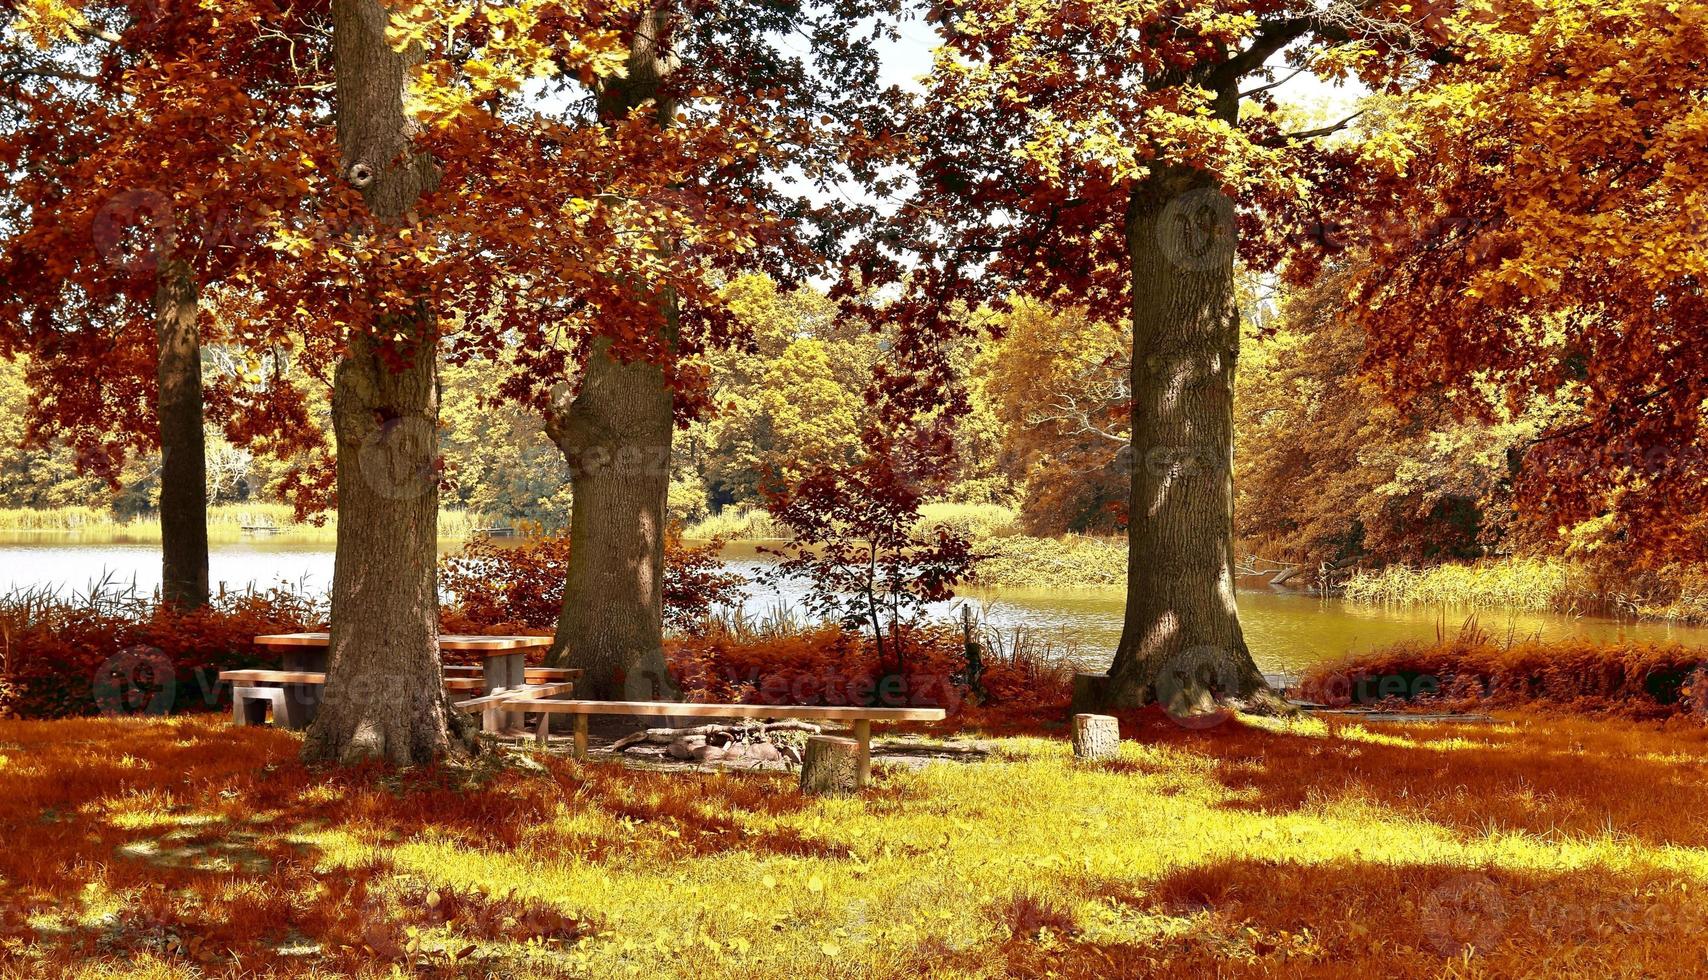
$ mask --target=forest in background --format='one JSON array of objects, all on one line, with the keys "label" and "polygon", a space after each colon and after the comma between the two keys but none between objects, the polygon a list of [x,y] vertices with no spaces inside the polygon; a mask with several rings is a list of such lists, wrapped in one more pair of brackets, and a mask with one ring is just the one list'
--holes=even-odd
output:
[{"label": "forest in background", "polygon": [[[1303,583],[1329,568],[1356,599],[1444,601],[1708,620],[1700,567],[1646,563],[1626,548],[1616,506],[1598,519],[1562,527],[1516,513],[1513,484],[1526,450],[1569,409],[1548,400],[1490,421],[1459,418],[1444,401],[1393,405],[1365,369],[1366,337],[1344,304],[1345,274],[1298,289],[1247,275],[1240,279],[1245,342],[1236,392],[1236,530],[1243,554],[1301,566]],[[1006,585],[1113,585],[1124,570],[1129,388],[1128,325],[1096,320],[1083,310],[1021,301],[1009,312],[976,311],[988,330],[960,343],[953,361],[971,396],[971,410],[955,422],[956,476],[924,517],[954,524],[986,543],[987,579]],[[885,331],[839,322],[833,301],[810,286],[788,291],[762,275],[748,275],[724,287],[731,307],[747,326],[750,343],[705,355],[713,411],[680,431],[673,445],[669,514],[692,537],[756,538],[780,533],[764,510],[764,479],[797,480],[808,466],[857,460],[861,432],[875,421],[863,395],[889,341]],[[480,365],[445,365],[441,428],[445,472],[444,509],[467,515],[442,529],[452,537],[494,525],[566,529],[572,492],[567,467],[534,413],[490,400]],[[30,394],[24,363],[0,361],[0,508],[18,510],[109,509],[115,522],[149,518],[158,502],[158,456],[143,453],[126,459],[116,486],[88,473],[90,463],[64,444],[31,447],[24,414]],[[299,462],[235,447],[212,423],[207,429],[209,502],[250,522],[289,519],[285,478]],[[210,345],[202,356],[210,376],[243,372],[238,355]],[[1486,566],[1476,580],[1430,569],[1474,562]],[[0,514],[0,523],[24,529],[18,515]],[[326,424],[324,399],[312,418]]]}]

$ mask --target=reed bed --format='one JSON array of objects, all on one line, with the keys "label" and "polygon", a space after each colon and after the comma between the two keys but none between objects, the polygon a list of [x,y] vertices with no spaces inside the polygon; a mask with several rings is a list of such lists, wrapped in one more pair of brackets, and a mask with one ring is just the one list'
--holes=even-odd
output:
[{"label": "reed bed", "polygon": [[[158,540],[161,535],[160,519],[155,514],[121,515],[103,507],[71,507],[46,510],[22,508],[0,508],[0,533],[25,534],[75,534],[80,541],[115,541]],[[248,503],[210,506],[207,521],[210,539],[229,541],[255,534],[283,542],[330,542],[336,539],[337,514],[327,514],[321,524],[297,521],[291,505],[272,503]],[[493,520],[479,513],[445,509],[439,516],[439,536],[445,539],[465,539],[492,525]]]}]

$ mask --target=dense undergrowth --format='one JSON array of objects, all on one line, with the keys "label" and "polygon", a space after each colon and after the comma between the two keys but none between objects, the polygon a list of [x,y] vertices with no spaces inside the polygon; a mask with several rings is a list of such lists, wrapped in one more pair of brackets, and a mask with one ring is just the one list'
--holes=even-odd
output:
[{"label": "dense undergrowth", "polygon": [[1699,937],[1708,924],[1707,732],[1561,717],[1509,716],[1497,724],[1369,728],[1308,719],[1188,731],[1147,712],[1125,718],[1119,760],[1077,766],[1058,729],[1041,737],[995,738],[987,762],[880,770],[874,788],[858,798],[803,798],[782,773],[661,773],[543,756],[540,769],[497,765],[398,774],[304,769],[294,734],[201,718],[0,722],[0,817],[10,836],[0,855],[0,974],[19,977],[430,976],[833,978],[1056,976],[1689,976],[1708,969]]},{"label": "dense undergrowth", "polygon": [[1464,711],[1526,707],[1643,719],[1689,719],[1698,724],[1708,720],[1708,651],[1676,645],[1598,645],[1580,642],[1501,644],[1473,632],[1429,645],[1405,644],[1353,658],[1341,664],[1319,668],[1302,679],[1299,697],[1332,706],[1385,705]]}]

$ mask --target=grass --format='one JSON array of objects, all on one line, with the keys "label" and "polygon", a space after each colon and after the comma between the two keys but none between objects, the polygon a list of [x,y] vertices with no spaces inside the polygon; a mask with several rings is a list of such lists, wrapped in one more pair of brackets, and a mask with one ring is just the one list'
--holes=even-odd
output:
[{"label": "grass", "polygon": [[1496,725],[1421,725],[1377,730],[1308,719],[1188,732],[1154,716],[1127,717],[1118,761],[1075,765],[1062,736],[997,738],[994,761],[885,771],[861,798],[803,799],[783,775],[659,773],[549,758],[538,768],[490,765],[435,773],[309,772],[296,763],[297,737],[272,729],[228,729],[219,718],[0,722],[0,812],[10,840],[0,855],[0,970],[14,976],[364,975],[650,977],[1347,976],[1699,976],[1708,966],[1699,937],[1708,923],[1708,732],[1515,714]]},{"label": "grass", "polygon": [[789,537],[788,531],[764,509],[744,506],[726,507],[721,511],[683,529],[684,540],[703,541],[719,538],[732,542],[743,541],[779,540]]},{"label": "grass", "polygon": [[1345,597],[1351,601],[1371,603],[1434,604],[1468,607],[1498,607],[1571,612],[1586,591],[1578,587],[1572,567],[1564,562],[1532,559],[1509,559],[1465,564],[1447,564],[1421,569],[1395,565],[1376,572],[1356,571],[1345,586]]},{"label": "grass", "polygon": [[1356,571],[1345,587],[1344,597],[1354,602],[1443,605],[1470,608],[1513,608],[1554,612],[1569,615],[1596,614],[1685,623],[1708,623],[1708,590],[1700,584],[1703,568],[1674,566],[1651,573],[1594,572],[1573,563],[1556,559],[1502,558],[1466,564],[1447,564],[1421,569],[1394,565],[1376,572]]},{"label": "grass", "polygon": [[1049,588],[1120,587],[1127,581],[1128,549],[1125,537],[1098,537],[1069,535],[1058,538],[1002,537],[976,542],[976,548],[987,557],[978,565],[978,585],[996,587]]},{"label": "grass", "polygon": [[996,504],[952,503],[926,503],[920,507],[920,526],[928,528],[943,524],[976,540],[1012,536],[1019,533],[1019,514],[1015,508]]},{"label": "grass", "polygon": [[[82,541],[158,541],[161,535],[159,518],[150,514],[124,518],[105,508],[69,507],[46,510],[22,508],[0,508],[0,533],[45,534],[74,534]],[[268,534],[264,540],[301,543],[332,542],[336,538],[337,514],[329,514],[323,525],[295,522],[293,508],[288,504],[257,503],[213,505],[208,510],[208,532],[212,540],[235,540],[244,536],[244,527],[275,527],[281,530]],[[439,518],[440,538],[463,539],[492,523],[482,515],[461,511],[441,511]]]}]

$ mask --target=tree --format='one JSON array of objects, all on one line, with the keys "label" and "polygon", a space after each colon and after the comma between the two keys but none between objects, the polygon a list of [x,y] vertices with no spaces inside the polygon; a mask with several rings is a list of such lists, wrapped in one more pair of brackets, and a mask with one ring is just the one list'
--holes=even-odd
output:
[{"label": "tree", "polygon": [[259,1],[220,5],[144,0],[25,5],[7,27],[0,76],[9,118],[0,138],[0,168],[19,177],[7,185],[0,258],[0,355],[31,355],[30,441],[40,446],[62,435],[74,446],[81,468],[114,482],[127,456],[159,450],[164,601],[195,607],[208,599],[202,348],[210,339],[199,313],[202,295],[243,261],[256,259],[272,229],[301,209],[313,140],[302,129],[318,105],[314,68],[290,61],[296,46],[321,28],[319,11]]},{"label": "tree", "polygon": [[[354,327],[335,371],[332,400],[339,518],[331,603],[331,635],[325,701],[305,738],[304,758],[351,763],[375,758],[404,765],[440,757],[453,748],[452,733],[461,720],[445,696],[438,648],[437,549],[439,384],[438,369],[439,315],[429,296],[404,294],[384,300]],[[382,235],[407,224],[406,215],[437,185],[438,168],[432,157],[411,145],[405,95],[423,51],[417,43],[395,44],[388,31],[389,14],[381,0],[334,0],[333,50],[340,171],[357,190]]]},{"label": "tree", "polygon": [[1509,459],[1544,426],[1549,407],[1541,405],[1518,415],[1501,410],[1493,420],[1455,419],[1450,405],[1437,398],[1417,398],[1404,411],[1389,402],[1363,368],[1368,341],[1358,310],[1344,308],[1356,263],[1347,260],[1309,285],[1285,291],[1276,330],[1258,338],[1242,361],[1236,396],[1236,424],[1240,445],[1236,474],[1237,529],[1243,541],[1267,558],[1302,562],[1313,573],[1321,562],[1367,561],[1372,564],[1461,560],[1533,544],[1511,533],[1512,475]]},{"label": "tree", "polygon": [[1036,301],[1017,302],[1000,320],[1001,335],[980,356],[974,368],[981,384],[977,391],[1003,425],[1003,455],[1011,474],[1025,488],[1020,514],[1025,528],[1036,535],[1113,529],[1124,523],[1127,492],[1130,399],[1127,337],[1123,324],[1092,319],[1079,309],[1052,309]]},{"label": "tree", "polygon": [[[823,463],[791,482],[772,475],[766,489],[768,509],[793,532],[789,545],[767,551],[781,559],[766,575],[774,582],[804,578],[810,585],[803,599],[809,612],[853,631],[870,630],[882,669],[892,665],[905,686],[907,642],[929,604],[953,598],[955,586],[971,578],[977,558],[966,536],[940,523],[922,535],[915,530],[920,522],[921,487],[932,481],[918,472],[913,447],[892,442],[873,429],[862,434],[865,452],[855,464]],[[909,691],[886,692],[905,699]]]},{"label": "tree", "polygon": [[1622,0],[1529,0],[1505,4],[1474,3],[1452,26],[1461,61],[1388,107],[1382,166],[1361,172],[1364,211],[1338,232],[1348,247],[1368,247],[1371,263],[1358,269],[1350,300],[1371,341],[1370,362],[1385,390],[1405,405],[1438,397],[1474,421],[1558,402],[1564,408],[1520,453],[1519,506],[1532,532],[1551,538],[1574,533],[1574,525],[1612,525],[1608,536],[1657,561],[1708,556],[1701,523],[1687,518],[1708,508],[1708,417],[1702,408],[1708,396],[1708,300],[1704,293],[1708,239],[1699,217],[1708,201],[1702,178],[1708,119],[1700,94],[1708,83],[1708,13],[1699,5],[1660,5]]},{"label": "tree", "polygon": [[[624,120],[567,118],[542,96],[572,85],[597,89],[625,68],[632,46],[635,5],[429,3],[389,9],[374,0],[349,0],[334,6],[340,160],[312,221],[276,236],[271,247],[293,258],[289,273],[248,287],[264,293],[277,316],[257,329],[256,344],[286,346],[299,337],[307,378],[332,364],[339,533],[327,702],[304,747],[310,758],[423,762],[457,748],[453,715],[440,686],[436,640],[435,517],[442,462],[438,453],[438,354],[456,365],[488,364],[498,380],[492,396],[543,406],[576,358],[603,351],[619,366],[670,359],[660,345],[661,297],[698,278],[679,276],[678,250],[659,243],[742,240],[750,218],[689,210],[670,191],[689,177],[689,161],[725,137],[717,131],[658,126],[636,114]],[[589,551],[613,569],[621,563],[578,539],[570,563]]]},{"label": "tree", "polygon": [[1233,378],[1240,345],[1234,271],[1237,251],[1258,266],[1275,261],[1325,202],[1310,191],[1342,151],[1319,143],[1342,125],[1289,133],[1273,101],[1277,59],[1332,80],[1353,72],[1368,84],[1384,84],[1440,52],[1431,17],[1407,24],[1409,7],[1375,2],[1150,2],[1060,3],[1033,0],[957,0],[934,8],[943,42],[923,97],[908,120],[914,188],[888,225],[865,241],[858,268],[865,282],[906,280],[911,286],[890,312],[913,325],[886,394],[900,409],[928,406],[945,381],[941,338],[967,331],[953,311],[1019,296],[1083,305],[1095,319],[1131,322],[1130,388],[1129,569],[1125,625],[1103,696],[1115,705],[1160,700],[1176,713],[1208,710],[1216,698],[1262,707],[1276,703],[1247,647],[1235,605],[1231,471]]},{"label": "tree", "polygon": [[[611,274],[607,297],[584,296],[579,316],[594,325],[575,354],[573,383],[543,367],[570,360],[557,355],[528,359],[511,389],[546,412],[547,431],[565,454],[574,487],[568,579],[552,659],[583,668],[587,696],[615,697],[621,677],[662,673],[662,553],[674,428],[706,410],[706,382],[695,356],[727,344],[738,327],[720,298],[720,287],[742,271],[760,270],[792,283],[821,262],[855,209],[812,205],[794,183],[825,189],[842,169],[847,149],[880,138],[882,111],[874,40],[894,30],[877,16],[897,6],[887,0],[792,5],[711,3],[704,0],[658,0],[613,21],[626,52],[625,69],[593,85],[592,113],[621,158],[646,171],[670,169],[677,178],[654,188],[652,206],[674,207],[679,215],[650,227],[630,247],[649,256],[650,264],[627,275]],[[559,390],[542,398],[540,382],[549,378]],[[803,37],[808,42],[805,56],[792,48]],[[636,189],[620,185],[623,198],[633,199]]]}]

